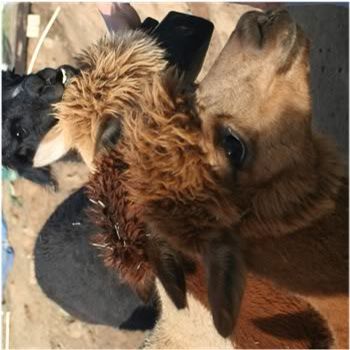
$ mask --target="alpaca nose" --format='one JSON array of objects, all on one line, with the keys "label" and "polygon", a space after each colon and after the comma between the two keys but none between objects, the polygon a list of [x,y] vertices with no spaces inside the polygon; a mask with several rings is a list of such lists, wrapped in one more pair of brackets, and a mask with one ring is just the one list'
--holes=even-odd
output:
[{"label": "alpaca nose", "polygon": [[32,75],[25,79],[24,82],[24,87],[25,91],[30,95],[28,96],[34,96],[39,95],[45,85],[45,81],[37,75]]},{"label": "alpaca nose", "polygon": [[60,70],[53,69],[49,68],[46,68],[38,73],[38,75],[43,81],[45,85],[54,85],[57,83],[62,83],[62,74]]},{"label": "alpaca nose", "polygon": [[47,68],[35,74],[31,75],[26,78],[24,82],[24,86],[27,92],[31,95],[41,94],[43,90],[47,87],[55,86],[56,84],[61,83],[58,79],[62,79],[63,78],[59,76],[58,71],[50,68]]}]

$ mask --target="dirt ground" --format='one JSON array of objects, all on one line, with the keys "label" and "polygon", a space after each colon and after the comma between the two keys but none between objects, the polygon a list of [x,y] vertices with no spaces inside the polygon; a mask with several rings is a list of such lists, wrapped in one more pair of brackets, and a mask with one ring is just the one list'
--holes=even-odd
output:
[{"label": "dirt ground", "polygon": [[[7,283],[3,311],[10,311],[10,349],[90,349],[133,348],[140,346],[145,334],[141,332],[126,332],[103,326],[89,325],[72,318],[44,295],[37,283],[34,275],[33,248],[37,235],[44,223],[60,202],[82,185],[87,180],[87,170],[83,164],[59,162],[53,166],[60,185],[60,191],[56,193],[50,192],[24,179],[20,179],[15,182],[16,193],[23,206],[11,202],[7,185],[3,185],[3,211],[7,222],[9,239],[15,251],[15,261]],[[61,12],[44,43],[34,67],[34,71],[49,66],[53,67],[63,64],[74,64],[73,56],[100,37],[106,30],[103,22],[94,4],[70,3],[33,3],[31,12],[41,15],[41,32],[57,6],[61,6]],[[209,51],[200,78],[204,75],[213,62],[226,41],[241,14],[252,9],[248,6],[224,3],[207,4],[193,3],[159,4],[138,4],[134,6],[140,15],[141,19],[150,16],[160,20],[171,10],[190,13],[208,18],[215,24],[215,30]],[[28,49],[28,60],[29,62],[38,39],[30,39]]]}]

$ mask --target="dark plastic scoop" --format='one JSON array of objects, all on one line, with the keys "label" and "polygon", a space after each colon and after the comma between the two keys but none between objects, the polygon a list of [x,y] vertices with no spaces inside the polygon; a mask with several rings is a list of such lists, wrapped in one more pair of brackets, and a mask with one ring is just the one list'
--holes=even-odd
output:
[{"label": "dark plastic scoop", "polygon": [[212,22],[202,18],[191,15],[171,11],[167,15],[160,23],[149,17],[141,24],[140,29],[145,31],[158,40],[159,44],[167,51],[167,59],[170,65],[176,65],[180,71],[184,74],[184,79],[186,84],[190,84],[194,82],[200,71],[206,55],[214,28]]}]

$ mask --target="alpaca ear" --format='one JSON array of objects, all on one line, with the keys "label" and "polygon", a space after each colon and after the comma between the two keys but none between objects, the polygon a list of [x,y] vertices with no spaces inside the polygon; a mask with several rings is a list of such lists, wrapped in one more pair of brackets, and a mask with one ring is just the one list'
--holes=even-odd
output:
[{"label": "alpaca ear", "polygon": [[115,116],[108,116],[104,121],[99,128],[98,133],[96,139],[96,154],[102,149],[112,149],[117,143],[119,139],[121,132],[121,124],[120,119]]},{"label": "alpaca ear", "polygon": [[197,89],[196,96],[197,94],[197,99],[201,101],[201,108],[205,110],[208,114],[217,115],[223,115],[227,114],[227,107],[229,112],[230,111],[228,102],[232,100],[233,93],[232,92],[233,82],[236,78],[236,72],[233,68],[233,64],[234,60],[232,59],[233,55],[237,50],[234,38],[235,38],[233,31],[227,42],[212,66],[206,75],[201,81]]},{"label": "alpaca ear", "polygon": [[164,242],[157,240],[155,244],[149,245],[147,249],[149,258],[155,271],[156,275],[159,279],[168,295],[177,308],[181,309],[185,308],[187,304],[186,297],[186,284],[184,271],[181,257]]},{"label": "alpaca ear", "polygon": [[64,137],[63,131],[56,125],[46,134],[40,143],[36,151],[33,161],[33,167],[42,167],[52,163],[56,161],[66,154],[70,150],[70,146],[67,142]]},{"label": "alpaca ear", "polygon": [[[221,239],[213,242],[208,242],[203,257],[203,261],[207,271],[208,297],[210,307],[215,327],[220,335],[224,337],[230,336],[234,329],[238,316],[245,283],[244,263],[240,253],[240,248],[237,241],[223,242]],[[227,235],[231,234],[226,232]]]}]

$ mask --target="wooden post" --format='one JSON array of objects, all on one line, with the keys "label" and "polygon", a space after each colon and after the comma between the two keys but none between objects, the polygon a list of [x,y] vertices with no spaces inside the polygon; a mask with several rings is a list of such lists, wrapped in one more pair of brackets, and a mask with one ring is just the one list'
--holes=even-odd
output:
[{"label": "wooden post", "polygon": [[15,60],[14,64],[16,73],[21,74],[26,73],[27,49],[27,45],[28,41],[26,36],[27,18],[30,11],[30,3],[24,3],[22,2],[18,4],[16,18],[16,31],[14,47],[14,60]]}]

